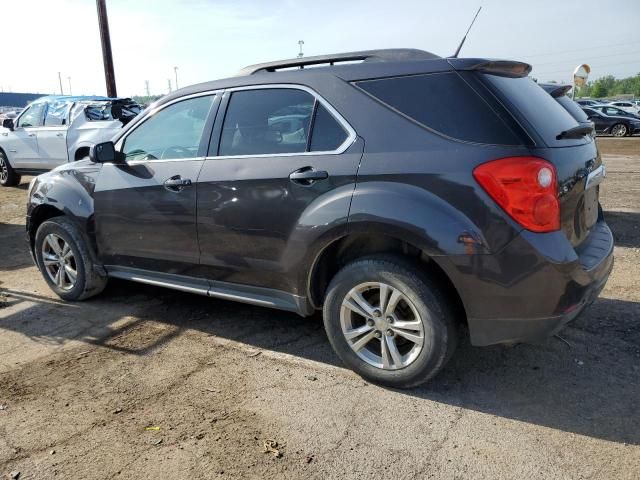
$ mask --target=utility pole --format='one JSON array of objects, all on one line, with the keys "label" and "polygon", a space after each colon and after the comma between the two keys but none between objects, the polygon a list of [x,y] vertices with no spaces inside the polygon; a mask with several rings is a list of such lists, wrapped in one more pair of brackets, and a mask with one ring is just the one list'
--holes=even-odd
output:
[{"label": "utility pole", "polygon": [[304,41],[303,40],[299,40],[298,42],[299,46],[299,52],[297,56],[299,57],[297,58],[302,58],[304,54],[302,50],[302,45],[304,45]]},{"label": "utility pole", "polygon": [[145,86],[147,97],[150,97],[150,92],[149,81],[147,80],[145,80]]},{"label": "utility pole", "polygon": [[109,30],[105,0],[96,0],[102,49],[107,95],[109,97],[117,97],[116,85],[115,78]]},{"label": "utility pole", "polygon": [[176,66],[174,66],[175,80],[175,89],[177,90],[179,88],[178,85],[178,67]]},{"label": "utility pole", "polygon": [[63,90],[63,88],[61,76],[61,72],[58,72],[59,81],[60,91],[60,95],[64,95]]},{"label": "utility pole", "polygon": [[70,76],[67,77],[69,89],[69,95],[72,95],[71,78]]},{"label": "utility pole", "polygon": [[167,79],[168,81],[168,93],[171,93],[172,92],[172,88],[171,79]]}]

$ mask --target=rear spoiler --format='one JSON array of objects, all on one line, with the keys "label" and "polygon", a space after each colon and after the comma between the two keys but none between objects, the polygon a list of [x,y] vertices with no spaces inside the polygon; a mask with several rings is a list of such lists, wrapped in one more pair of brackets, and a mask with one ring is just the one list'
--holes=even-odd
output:
[{"label": "rear spoiler", "polygon": [[568,93],[571,89],[573,85],[561,84],[539,84],[542,88],[554,98],[558,98]]},{"label": "rear spoiler", "polygon": [[495,75],[516,78],[525,77],[529,75],[532,69],[532,65],[522,62],[503,60],[494,60],[465,58],[461,59],[455,58],[448,58],[447,60],[452,67],[456,70],[469,70],[478,71]]}]

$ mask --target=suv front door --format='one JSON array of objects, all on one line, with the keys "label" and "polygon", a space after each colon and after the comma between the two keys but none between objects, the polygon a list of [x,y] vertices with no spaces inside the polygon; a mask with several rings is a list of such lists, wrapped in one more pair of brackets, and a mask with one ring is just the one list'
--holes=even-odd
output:
[{"label": "suv front door", "polygon": [[39,153],[37,137],[37,132],[42,125],[45,107],[45,103],[34,103],[25,109],[15,122],[15,127],[13,131],[4,131],[0,137],[0,145],[8,156],[9,161],[13,168],[35,170],[39,169]]},{"label": "suv front door", "polygon": [[343,219],[345,225],[363,145],[347,122],[326,102],[308,88],[291,86],[241,88],[226,92],[212,137],[212,145],[198,181],[198,232],[201,254],[201,275],[211,279],[287,291],[296,294],[292,276],[296,269],[295,261],[301,261],[310,246],[302,239]]},{"label": "suv front door", "polygon": [[115,144],[116,148],[124,154],[126,159],[124,163],[103,165],[94,191],[96,234],[101,259],[108,271],[120,269],[136,269],[173,274],[189,275],[199,259],[196,225],[196,191],[195,184],[202,166],[218,101],[214,92],[169,102],[152,112]]}]

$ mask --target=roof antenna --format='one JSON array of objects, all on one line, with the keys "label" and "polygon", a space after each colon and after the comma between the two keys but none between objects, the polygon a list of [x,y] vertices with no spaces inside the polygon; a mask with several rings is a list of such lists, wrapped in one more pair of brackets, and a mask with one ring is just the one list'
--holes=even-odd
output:
[{"label": "roof antenna", "polygon": [[457,58],[460,51],[466,40],[468,34],[476,20],[478,16],[482,7],[480,6],[473,19],[470,25],[463,38],[454,54],[449,58]]}]

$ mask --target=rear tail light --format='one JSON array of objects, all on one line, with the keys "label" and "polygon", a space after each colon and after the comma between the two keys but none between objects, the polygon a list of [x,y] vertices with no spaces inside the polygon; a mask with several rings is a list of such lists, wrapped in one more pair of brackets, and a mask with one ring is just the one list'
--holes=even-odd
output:
[{"label": "rear tail light", "polygon": [[557,196],[557,177],[555,167],[546,160],[535,157],[510,157],[492,161],[482,164],[475,168],[473,174],[475,179],[496,203],[517,222],[526,229],[535,232],[547,232],[559,230],[560,226],[560,208]]}]

